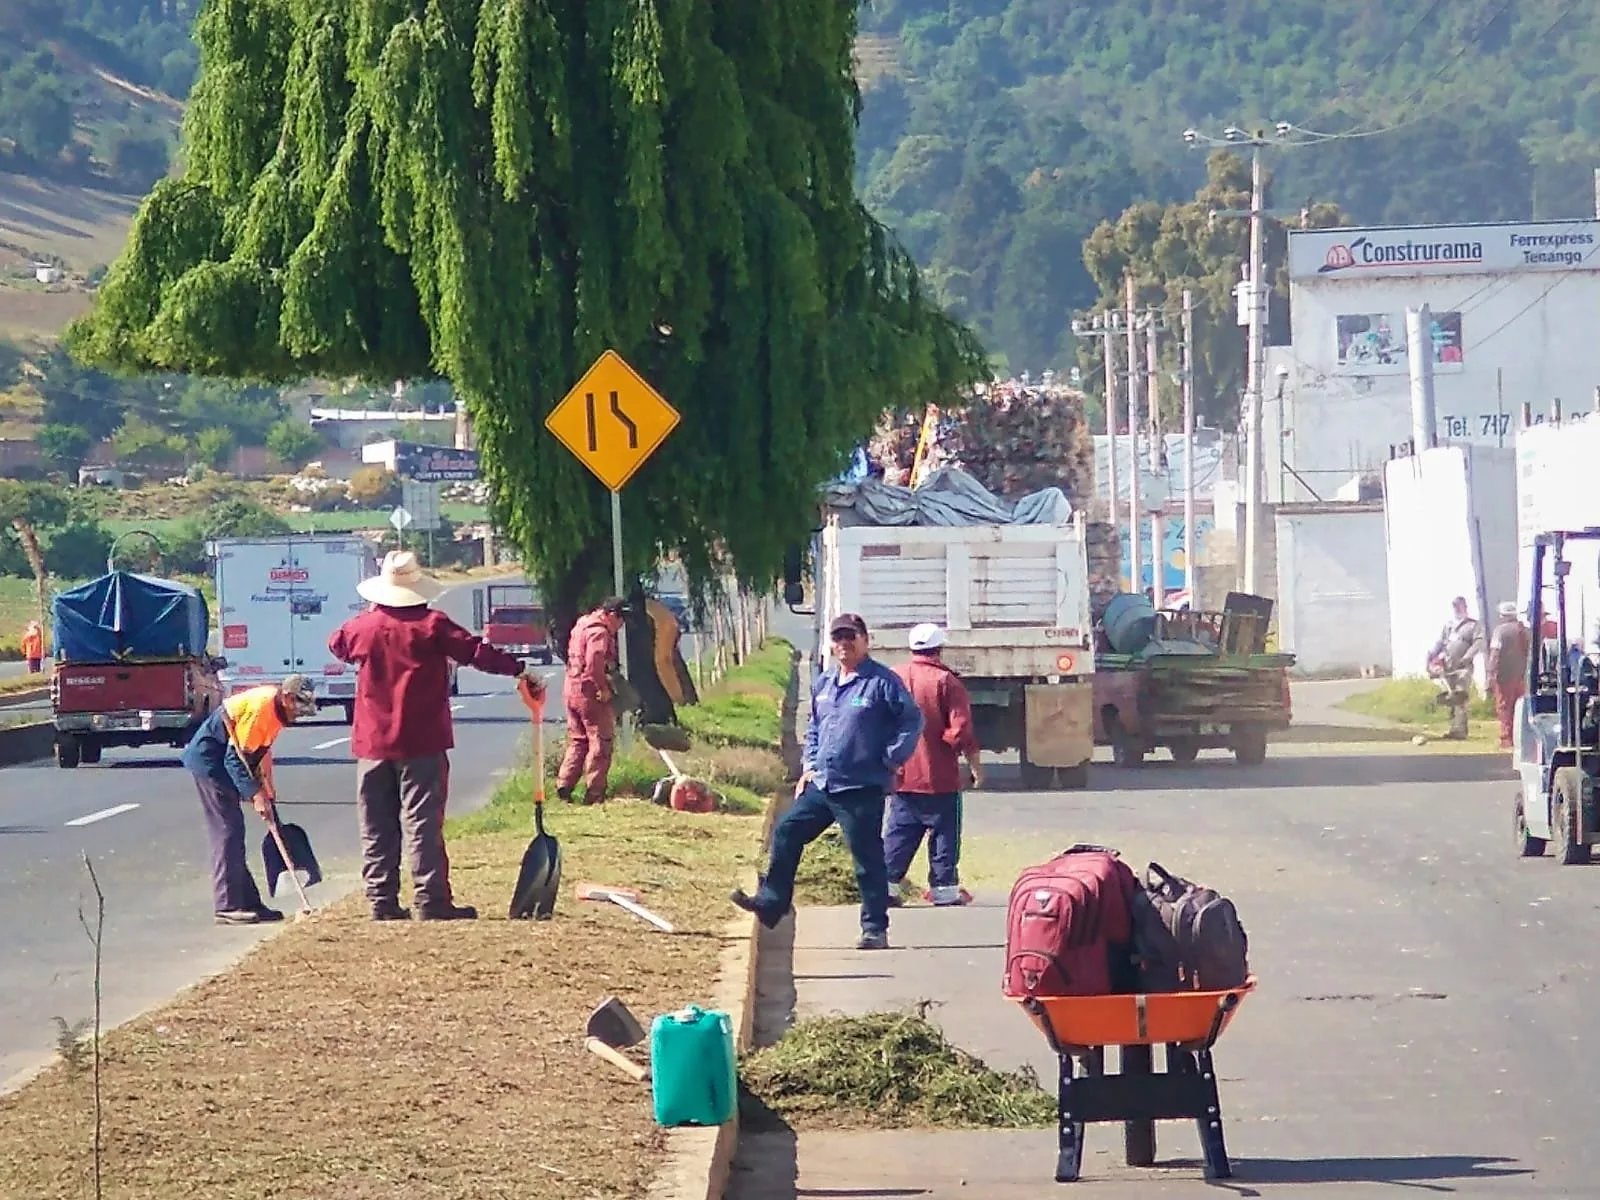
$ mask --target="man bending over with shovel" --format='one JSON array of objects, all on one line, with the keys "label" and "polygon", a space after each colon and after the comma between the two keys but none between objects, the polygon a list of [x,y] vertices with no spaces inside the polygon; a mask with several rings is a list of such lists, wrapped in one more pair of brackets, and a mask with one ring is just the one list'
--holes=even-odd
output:
[{"label": "man bending over with shovel", "polygon": [[205,818],[211,854],[215,920],[220,925],[251,925],[282,920],[282,912],[265,906],[247,863],[241,803],[249,801],[263,820],[273,821],[276,796],[272,776],[271,747],[282,730],[297,720],[317,714],[316,698],[310,681],[298,674],[286,677],[280,684],[257,687],[229,697],[203,721],[182,753],[181,761],[194,777]]}]

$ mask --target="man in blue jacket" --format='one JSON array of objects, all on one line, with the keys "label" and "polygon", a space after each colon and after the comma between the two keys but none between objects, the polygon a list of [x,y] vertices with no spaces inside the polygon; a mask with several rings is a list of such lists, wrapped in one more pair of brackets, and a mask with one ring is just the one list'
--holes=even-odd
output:
[{"label": "man in blue jacket", "polygon": [[923,724],[922,714],[897,674],[868,655],[868,629],[860,615],[842,614],[833,620],[829,633],[837,666],[818,675],[812,686],[812,708],[794,804],[774,829],[767,871],[754,897],[737,888],[732,895],[733,904],[756,915],[766,927],[773,927],[790,911],[796,874],[804,849],[837,820],[854,861],[855,875],[862,898],[860,949],[887,949],[889,891],[882,840],[886,789],[916,748]]}]

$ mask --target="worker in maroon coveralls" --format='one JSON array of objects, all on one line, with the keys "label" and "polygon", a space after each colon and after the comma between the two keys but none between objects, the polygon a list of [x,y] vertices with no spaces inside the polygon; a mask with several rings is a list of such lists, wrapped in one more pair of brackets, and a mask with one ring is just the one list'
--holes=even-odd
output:
[{"label": "worker in maroon coveralls", "polygon": [[475,636],[428,604],[443,589],[422,572],[413,552],[394,550],[385,557],[380,574],[358,584],[358,591],[373,607],[343,624],[329,639],[329,650],[339,661],[358,665],[351,749],[357,761],[357,800],[362,838],[364,887],[374,921],[408,920],[412,913],[398,903],[402,843],[412,876],[414,904],[422,920],[469,920],[477,917],[474,907],[454,904],[443,830],[449,778],[448,751],[454,746],[450,699],[450,662],[492,674],[525,677],[542,697],[543,683],[519,660]]},{"label": "worker in maroon coveralls", "polygon": [[567,718],[567,748],[557,776],[557,796],[569,802],[581,775],[585,783],[584,804],[604,803],[613,750],[615,719],[610,671],[618,662],[617,634],[623,626],[625,602],[613,597],[576,621],[569,637],[563,695]]},{"label": "worker in maroon coveralls", "polygon": [[1519,618],[1516,601],[1505,601],[1499,607],[1499,622],[1492,632],[1487,671],[1489,685],[1492,690],[1500,729],[1500,749],[1509,749],[1513,747],[1515,704],[1525,693],[1531,648],[1531,633]]},{"label": "worker in maroon coveralls", "polygon": [[924,718],[916,748],[901,769],[890,800],[884,845],[892,908],[905,900],[905,876],[926,832],[929,838],[930,888],[925,898],[940,907],[969,904],[971,897],[959,884],[961,780],[959,757],[964,754],[976,787],[982,784],[983,777],[968,691],[959,676],[940,659],[946,635],[936,624],[924,623],[912,628],[909,638],[912,660],[896,669]]}]

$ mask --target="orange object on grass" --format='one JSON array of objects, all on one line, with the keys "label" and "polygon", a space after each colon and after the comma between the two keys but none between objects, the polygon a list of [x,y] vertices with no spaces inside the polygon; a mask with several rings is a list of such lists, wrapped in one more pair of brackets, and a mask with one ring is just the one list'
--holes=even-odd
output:
[{"label": "orange object on grass", "polygon": [[[1221,1009],[1222,1015],[1217,1037],[1225,1030],[1243,999],[1256,987],[1256,979],[1251,975],[1241,987],[1220,991],[1184,991],[1165,993],[1033,998],[1020,1000],[1035,1024],[1062,1045],[1082,1047],[1205,1043]],[[1226,1001],[1229,996],[1238,997],[1231,1005]]]}]

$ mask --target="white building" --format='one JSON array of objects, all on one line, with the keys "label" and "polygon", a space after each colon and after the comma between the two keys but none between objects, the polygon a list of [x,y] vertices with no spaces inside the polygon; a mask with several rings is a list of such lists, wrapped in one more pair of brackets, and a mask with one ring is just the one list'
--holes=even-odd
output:
[{"label": "white building", "polygon": [[1542,421],[1557,400],[1566,412],[1591,408],[1600,378],[1600,220],[1542,223],[1289,231],[1292,345],[1269,350],[1263,416],[1263,465],[1268,502],[1325,501],[1355,474],[1379,475],[1393,448],[1404,452],[1412,435],[1405,311],[1426,304],[1431,309],[1438,444],[1513,445],[1524,401]]}]

